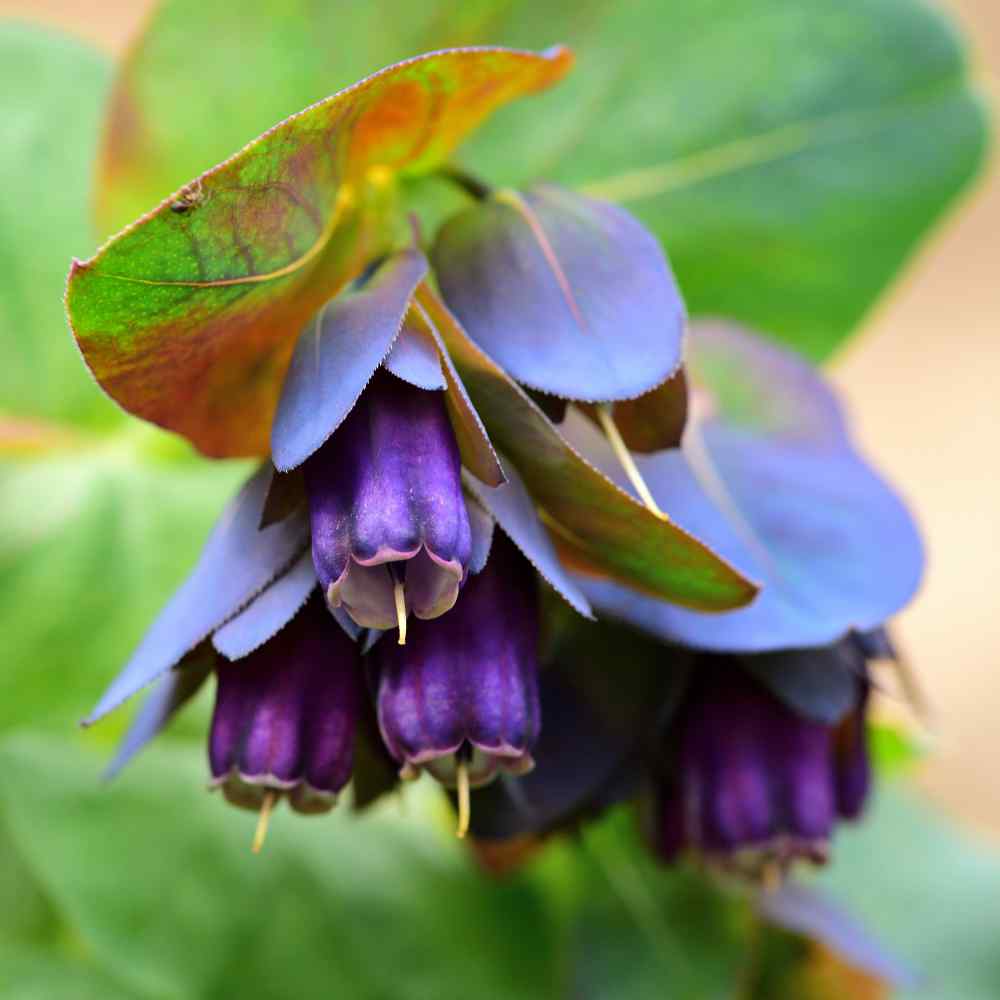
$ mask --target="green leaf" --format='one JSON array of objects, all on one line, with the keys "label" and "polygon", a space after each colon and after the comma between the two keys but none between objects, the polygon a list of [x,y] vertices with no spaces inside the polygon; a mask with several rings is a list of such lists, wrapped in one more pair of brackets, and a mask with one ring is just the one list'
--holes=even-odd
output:
[{"label": "green leaf", "polygon": [[98,785],[100,759],[59,741],[16,736],[0,748],[0,807],[19,851],[97,967],[137,997],[344,997],[443,1000],[472,997],[545,999],[556,994],[555,940],[539,890],[522,878],[491,886],[483,882],[454,839],[390,805],[356,820],[346,809],[304,821],[281,810],[274,816],[265,852],[257,858],[249,850],[255,817],[231,808],[204,788],[206,766],[202,752],[151,750],[133,770],[108,787]]},{"label": "green leaf", "polygon": [[[143,40],[133,48],[120,78],[108,148],[128,143],[128,174],[104,172],[105,217],[119,225],[283,115],[387,62],[444,45],[487,43],[532,47],[561,40],[577,51],[579,69],[563,86],[537,101],[500,114],[467,145],[461,158],[495,184],[520,185],[539,178],[559,181],[624,204],[663,239],[692,313],[725,315],[774,334],[815,360],[828,356],[856,324],[982,161],[986,129],[983,102],[972,92],[963,44],[943,14],[921,0],[806,0],[790,5],[767,0],[707,0],[701,3],[590,0],[585,13],[561,0],[512,4],[500,0],[311,4],[254,3],[236,8],[219,0],[174,0],[164,4]],[[212,37],[213,58],[206,62],[199,39]],[[441,202],[435,191],[420,203]]]},{"label": "green leaf", "polygon": [[0,414],[74,420],[94,424],[111,424],[120,421],[120,414],[95,389],[71,342],[62,303],[66,269],[73,254],[85,251],[93,241],[88,218],[91,166],[96,152],[102,106],[110,80],[110,67],[105,57],[74,40],[26,25],[0,22],[0,118],[4,123],[0,162],[0,330],[5,348],[0,373]]},{"label": "green leaf", "polygon": [[0,730],[13,726],[58,727],[69,732],[132,651],[160,606],[190,569],[213,522],[247,470],[243,465],[169,461],[142,454],[150,432],[138,427],[134,437],[119,434],[78,450],[0,466],[0,630],[5,635],[4,697],[0,706]]},{"label": "green leaf", "polygon": [[[267,455],[273,414],[297,336],[311,316],[369,263],[393,247],[393,228],[402,221],[396,209],[396,175],[424,173],[444,161],[461,141],[498,107],[557,82],[569,69],[573,57],[563,48],[540,53],[493,48],[440,51],[391,66],[277,124],[231,158],[205,172],[111,240],[90,261],[74,261],[67,290],[67,309],[84,358],[103,388],[129,412],[184,435],[209,457]],[[106,161],[113,174],[120,151],[112,147]],[[211,82],[200,80],[202,94]]]},{"label": "green leaf", "polygon": [[598,0],[581,17],[576,6],[552,1],[504,6],[474,37],[512,45],[557,38],[577,52],[577,70],[563,86],[512,116],[499,116],[463,150],[462,158],[497,184],[520,184],[541,177],[580,187],[585,193],[622,203],[663,240],[692,315],[724,315],[774,335],[816,361],[825,358],[843,341],[982,162],[986,135],[985,105],[972,89],[963,44],[944,14],[921,0],[799,0],[706,0],[700,3]]},{"label": "green leaf", "polygon": [[912,996],[947,997],[951,1000],[987,1000],[1000,994],[1000,965],[997,961],[995,916],[1000,895],[1000,855],[952,826],[919,799],[888,782],[878,790],[874,804],[860,825],[842,828],[834,844],[834,861],[820,880],[843,903],[847,905],[882,941],[926,979],[925,991],[913,991]]}]

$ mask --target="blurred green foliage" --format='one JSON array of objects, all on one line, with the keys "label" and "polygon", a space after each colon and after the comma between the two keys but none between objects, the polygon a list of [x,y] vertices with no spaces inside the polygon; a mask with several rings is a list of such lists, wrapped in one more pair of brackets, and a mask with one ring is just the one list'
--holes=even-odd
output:
[{"label": "blurred green foliage", "polygon": [[[23,451],[23,418],[62,422],[52,451],[14,455],[0,467],[0,625],[5,647],[0,752],[0,993],[15,998],[357,997],[362,998],[537,997],[630,998],[754,995],[754,921],[744,900],[722,894],[693,872],[662,871],[641,850],[631,816],[622,809],[578,838],[554,843],[515,876],[486,878],[447,832],[441,797],[423,786],[358,818],[345,811],[301,823],[280,812],[261,858],[248,852],[253,820],[204,792],[203,702],[110,788],[98,776],[119,722],[82,736],[73,728],[193,561],[207,529],[247,467],[199,461],[185,446],[120,414],[92,387],[65,328],[59,299],[69,258],[92,250],[87,196],[111,69],[101,57],[67,38],[22,26],[0,25],[0,186],[0,330],[0,445]],[[169,144],[153,201],[285,114],[393,59],[427,48],[483,39],[532,46],[564,40],[577,45],[582,63],[563,90],[507,111],[463,152],[463,160],[502,182],[540,174],[620,195],[665,239],[692,306],[770,328],[818,358],[848,333],[927,225],[973,171],[983,145],[982,113],[964,82],[961,46],[937,14],[910,0],[706,3],[455,3],[247,4],[202,3],[170,3],[133,59],[132,74],[152,74],[143,95]],[[821,879],[929,978],[924,995],[972,1000],[1000,994],[995,928],[1000,912],[1000,863],[910,802],[886,791],[866,823],[839,838],[834,866]],[[444,197],[427,182],[417,194],[429,211]]]}]

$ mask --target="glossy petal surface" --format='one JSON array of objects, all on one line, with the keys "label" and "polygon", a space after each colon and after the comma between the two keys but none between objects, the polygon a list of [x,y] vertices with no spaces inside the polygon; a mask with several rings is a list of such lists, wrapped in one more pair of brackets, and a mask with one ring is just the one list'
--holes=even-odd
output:
[{"label": "glossy petal surface", "polygon": [[85,722],[93,723],[166,671],[212,632],[232,617],[281,572],[308,543],[308,522],[304,516],[293,517],[263,530],[258,529],[270,477],[269,469],[262,468],[243,488],[226,509],[209,538],[191,575],[163,610],[123,670],[108,688]]},{"label": "glossy petal surface", "polygon": [[503,192],[461,212],[442,227],[431,254],[445,300],[479,346],[522,384],[563,397],[587,401],[628,399],[640,396],[668,378],[680,364],[685,309],[659,242],[623,209],[550,185],[540,185],[525,193]]},{"label": "glossy petal surface", "polygon": [[547,524],[603,573],[623,583],[688,606],[722,610],[747,604],[756,591],[756,587],[699,541],[675,525],[659,519],[580,455],[524,391],[471,341],[456,320],[424,284],[416,296],[444,340],[474,404],[487,425],[494,443],[512,461],[536,504],[548,515]]},{"label": "glossy petal surface", "polygon": [[537,682],[537,617],[535,576],[530,566],[507,539],[496,538],[489,563],[481,573],[470,578],[452,611],[434,622],[413,621],[405,647],[382,640],[372,652],[378,673],[378,720],[386,745],[397,761],[421,765],[455,753],[465,742],[494,759],[520,760],[529,752],[537,737],[540,725]]},{"label": "glossy petal surface", "polygon": [[379,371],[340,429],[304,466],[309,497],[313,556],[320,583],[332,606],[342,604],[358,623],[370,628],[390,628],[397,622],[393,594],[394,579],[385,563],[407,563],[398,569],[404,581],[408,608],[419,617],[435,617],[453,604],[471,552],[471,531],[461,482],[459,453],[441,393],[418,389],[384,371]]},{"label": "glossy petal surface", "polygon": [[[637,463],[659,504],[682,526],[704,540],[746,574],[765,583],[754,603],[721,619],[688,612],[632,594],[602,580],[581,581],[594,606],[665,638],[702,648],[748,652],[829,644],[851,629],[874,629],[905,605],[919,585],[924,553],[914,522],[900,499],[853,449],[838,407],[819,375],[786,351],[733,327],[696,326],[690,339],[690,367],[705,414],[693,436],[689,433],[684,451],[637,457]],[[617,462],[597,430],[579,415],[570,414],[562,430],[583,453],[611,476],[623,481]]]},{"label": "glossy petal surface", "polygon": [[359,713],[362,682],[358,649],[330,617],[317,595],[274,639],[238,663],[220,663],[217,669],[218,685],[210,738],[210,761],[213,778],[236,804],[255,807],[264,788],[289,791],[293,806],[306,811],[326,807],[350,777],[356,721]]},{"label": "glossy petal surface", "polygon": [[318,309],[390,243],[385,221],[392,206],[393,175],[428,171],[447,157],[464,136],[500,105],[556,82],[572,62],[565,49],[540,55],[504,49],[465,49],[429,54],[392,66],[280,123],[225,162],[203,174],[109,242],[91,260],[73,265],[67,296],[72,325],[86,361],[104,389],[128,411],[185,435],[209,456],[265,454],[273,413],[296,336]]},{"label": "glossy petal surface", "polygon": [[398,336],[414,289],[426,273],[427,263],[419,251],[409,249],[389,257],[359,290],[347,290],[327,304],[299,336],[282,390],[271,433],[271,447],[274,464],[281,473],[299,466],[325,442],[346,417]]}]

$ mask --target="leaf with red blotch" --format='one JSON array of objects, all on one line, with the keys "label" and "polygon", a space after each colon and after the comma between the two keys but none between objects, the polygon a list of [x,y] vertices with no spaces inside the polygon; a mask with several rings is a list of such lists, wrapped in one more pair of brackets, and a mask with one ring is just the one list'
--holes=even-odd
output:
[{"label": "leaf with red blotch", "polygon": [[395,177],[429,172],[444,161],[465,136],[501,105],[557,82],[571,66],[571,53],[559,47],[539,54],[497,47],[444,50],[400,62],[286,119],[227,160],[198,177],[111,240],[90,261],[74,262],[67,291],[67,306],[73,330],[88,365],[103,388],[128,411],[188,437],[205,454],[216,457],[266,454],[271,421],[297,335],[315,312],[373,259],[393,248]]}]

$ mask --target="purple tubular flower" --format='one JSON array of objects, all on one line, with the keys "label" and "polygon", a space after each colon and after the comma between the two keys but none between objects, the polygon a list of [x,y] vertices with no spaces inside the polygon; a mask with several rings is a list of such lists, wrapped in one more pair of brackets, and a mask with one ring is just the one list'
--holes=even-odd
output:
[{"label": "purple tubular flower", "polygon": [[245,658],[232,662],[220,661],[217,670],[217,692],[209,742],[209,756],[213,782],[232,804],[255,810],[263,806],[266,794],[287,795],[292,808],[302,813],[328,812],[352,773],[356,722],[361,708],[362,678],[358,649],[332,619],[317,594],[274,638]]},{"label": "purple tubular flower", "polygon": [[330,607],[343,607],[360,626],[385,629],[404,623],[407,611],[422,619],[436,618],[453,607],[465,576],[471,549],[471,529],[462,487],[459,451],[441,393],[419,389],[380,368],[338,431],[304,464],[311,519],[313,556],[317,574]]},{"label": "purple tubular flower", "polygon": [[453,611],[439,621],[414,623],[407,646],[381,641],[372,652],[377,678],[377,711],[384,742],[394,758],[402,764],[402,776],[413,776],[422,767],[446,784],[455,784],[458,765],[463,762],[472,788],[486,783],[501,769],[518,775],[533,766],[530,752],[537,739],[540,726],[537,647],[538,621],[536,578],[533,569],[508,540],[497,534],[487,567],[468,582]]},{"label": "purple tubular flower", "polygon": [[869,789],[869,767],[864,724],[868,681],[858,677],[856,704],[840,722],[832,726],[800,716],[729,657],[706,655],[695,669],[696,677],[673,724],[670,737],[674,754],[669,774],[659,782],[655,838],[656,850],[665,861],[673,861],[684,849],[692,849],[725,867],[753,877],[783,870],[799,858],[822,864],[827,859],[829,842],[837,820],[858,818]]}]

